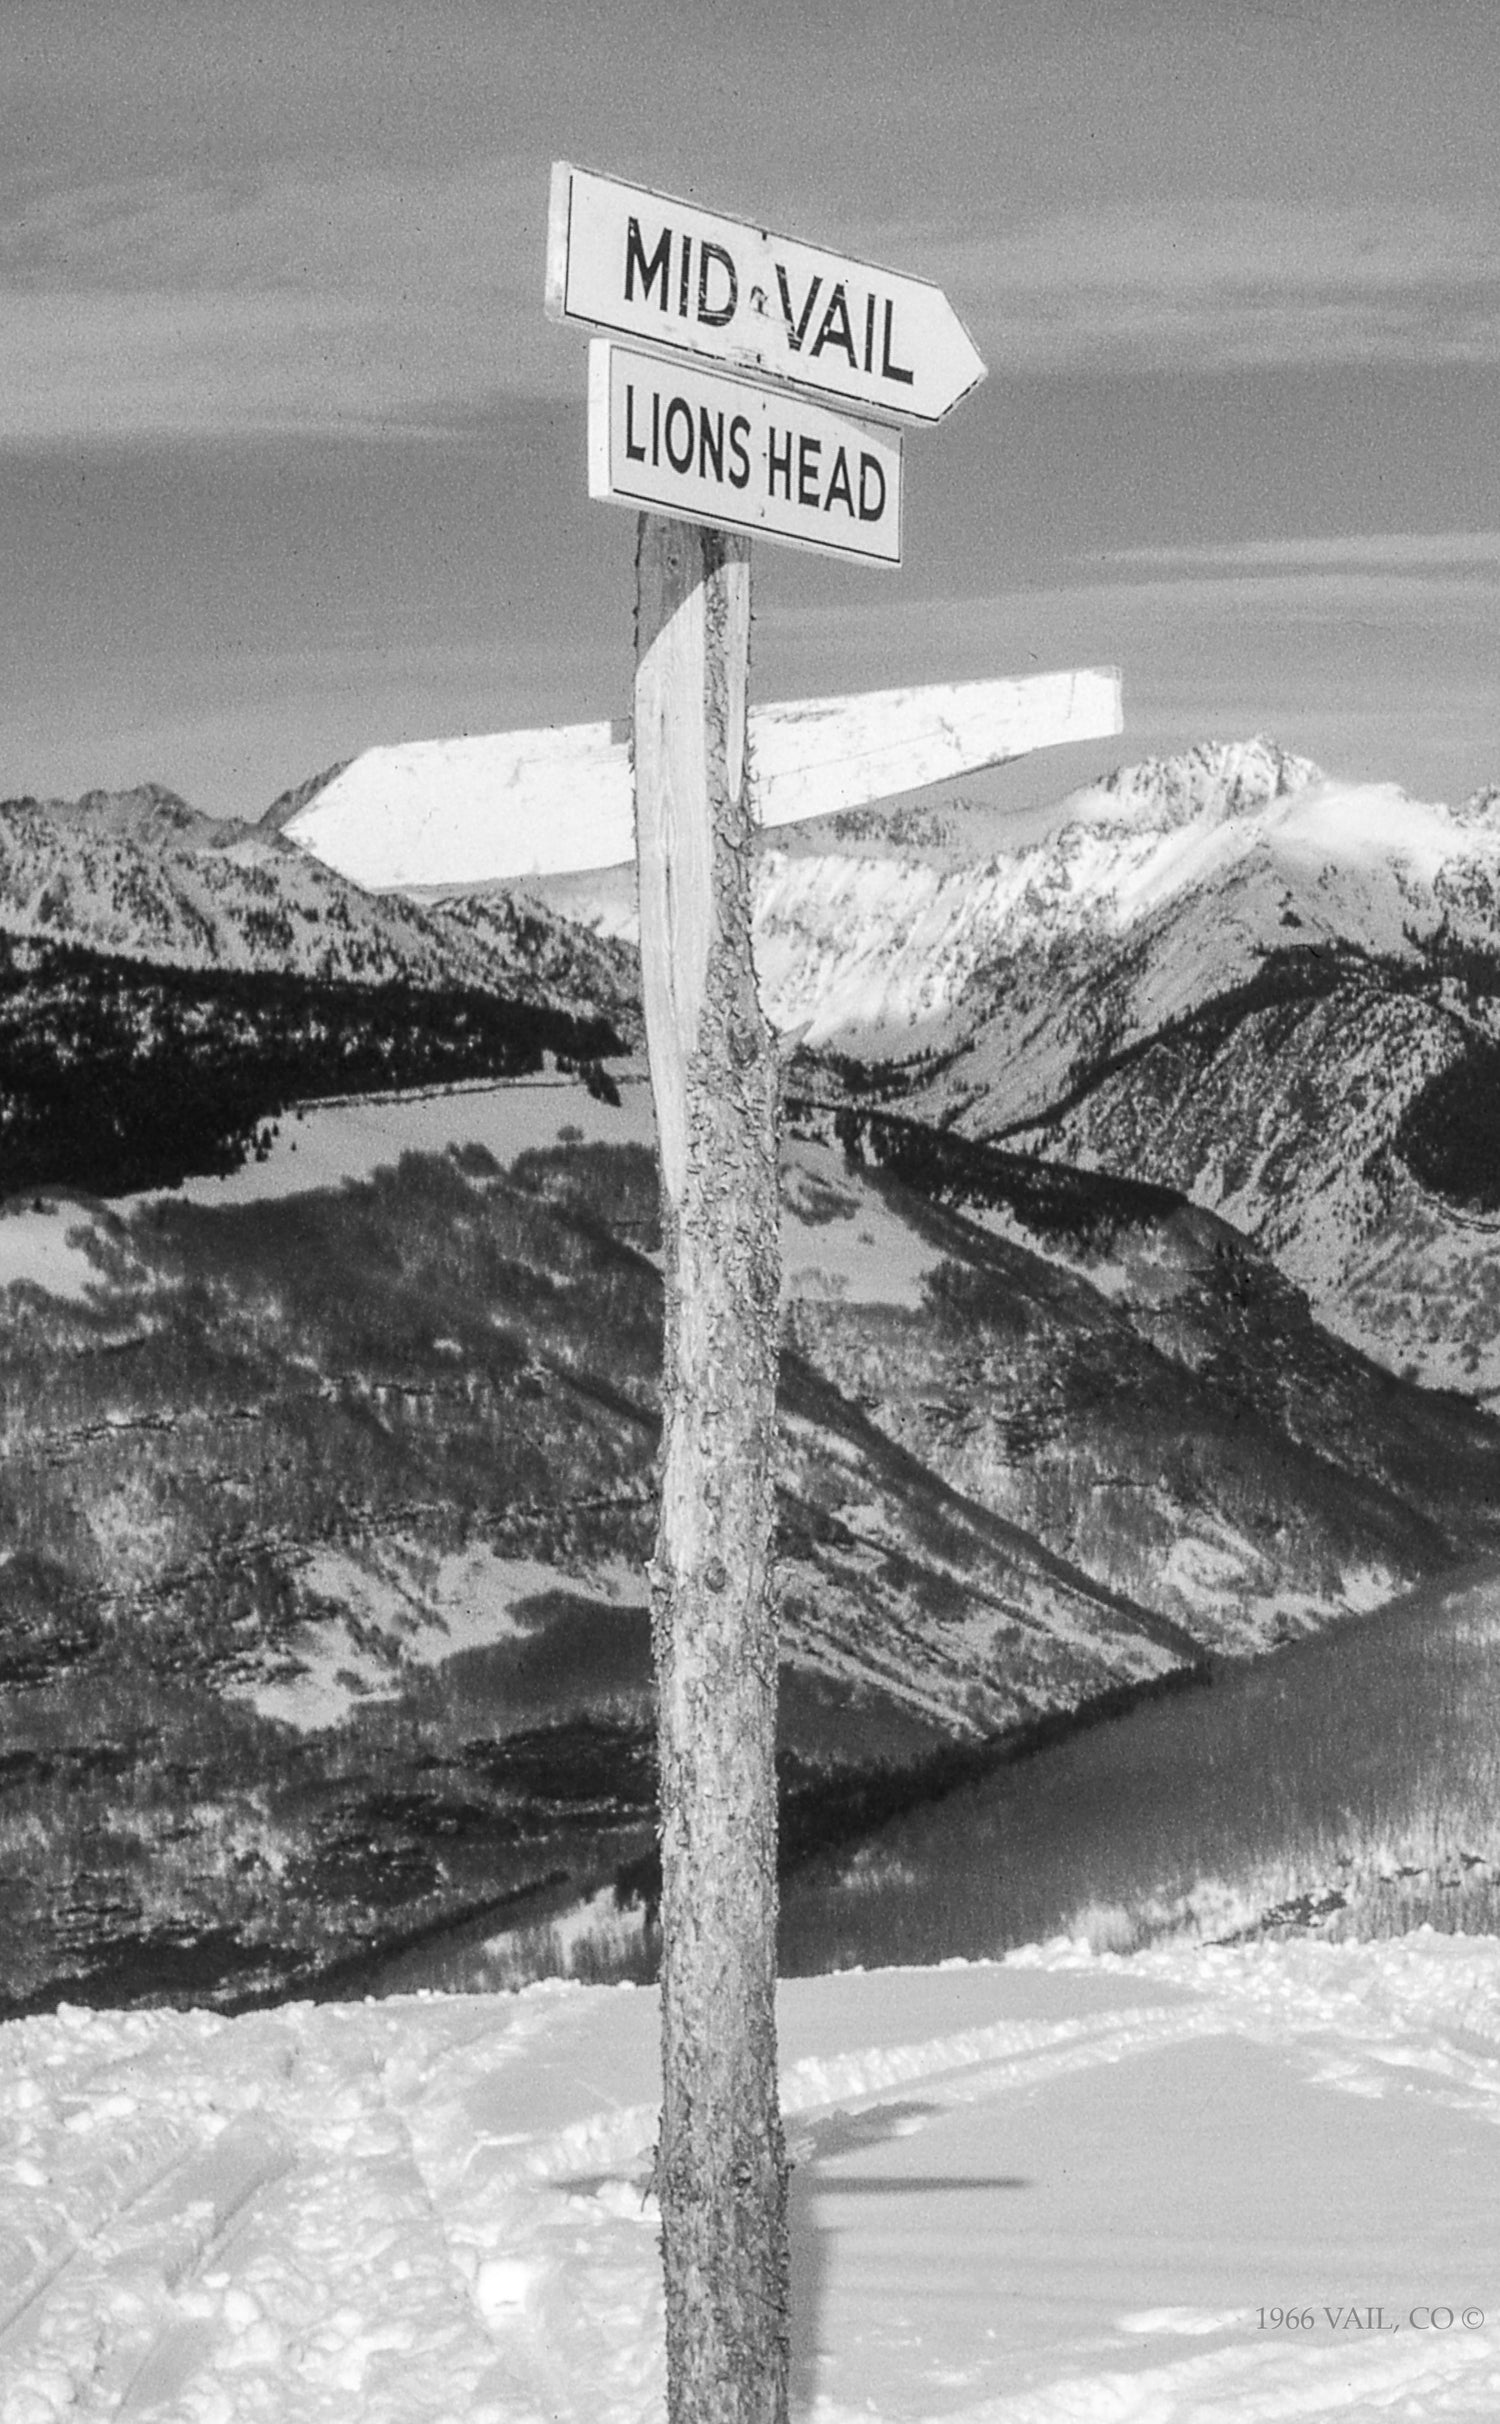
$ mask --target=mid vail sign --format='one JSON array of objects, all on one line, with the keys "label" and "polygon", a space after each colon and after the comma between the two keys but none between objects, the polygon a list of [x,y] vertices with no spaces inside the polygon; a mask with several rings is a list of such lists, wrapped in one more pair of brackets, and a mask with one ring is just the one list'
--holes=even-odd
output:
[{"label": "mid vail sign", "polygon": [[942,289],[928,281],[864,263],[560,162],[552,170],[546,297],[550,316],[751,371],[881,415],[928,423],[941,419],[984,375],[984,364]]}]

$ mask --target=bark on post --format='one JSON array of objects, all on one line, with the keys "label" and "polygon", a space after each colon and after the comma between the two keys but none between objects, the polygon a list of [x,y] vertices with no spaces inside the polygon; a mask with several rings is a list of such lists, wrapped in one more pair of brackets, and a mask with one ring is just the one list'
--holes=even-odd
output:
[{"label": "bark on post", "polygon": [[750,936],[752,830],[745,757],[750,571],[748,542],[729,533],[643,515],[639,530],[634,752],[644,1000],[661,1161],[666,1295],[661,1513],[652,1579],[661,1799],[663,2112],[657,2162],[665,2278],[669,2424],[785,2424],[787,2385],[786,2170],[777,2096],[775,2023],[776,1827],[774,1761],[777,1649],[770,1583],[779,1274],[775,1055],[754,981]]}]

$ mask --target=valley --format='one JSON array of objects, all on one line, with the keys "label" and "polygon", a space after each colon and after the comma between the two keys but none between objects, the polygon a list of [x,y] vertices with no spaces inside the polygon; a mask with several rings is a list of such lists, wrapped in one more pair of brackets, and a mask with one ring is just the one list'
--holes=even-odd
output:
[{"label": "valley", "polygon": [[[5,1358],[4,1936],[14,2004],[187,1993],[225,2006],[325,1986],[465,1921],[511,1930],[611,1889],[650,1902],[654,1829],[645,1561],[651,1539],[660,1307],[653,1156],[640,1134],[642,1086],[623,1073],[618,1110],[573,1080],[427,1098],[423,1117],[489,1134],[390,1161],[336,1106],[288,1124],[267,1162],[177,1194],[61,1211],[92,1276],[71,1299],[15,1283]],[[1035,1166],[966,1146],[961,1186],[943,1163],[902,1176],[819,1136],[794,1098],[785,1157],[786,1340],[777,1582],[783,1619],[782,1833],[789,1866],[964,1778],[1041,1726],[1085,1716],[1384,1599],[1493,1533],[1500,1448],[1483,1416],[1403,1386],[1315,1330],[1292,1290],[1232,1233],[1156,1190],[1051,1171],[1045,1215],[1035,1208]],[[370,1174],[298,1188],[289,1144],[327,1182],[319,1126],[337,1121]]]},{"label": "valley", "polygon": [[[0,1018],[0,1429],[0,1946],[8,2007],[193,1998],[225,2008],[387,1976],[468,1932],[545,1963],[560,1915],[588,1909],[639,1965],[655,1878],[647,1559],[653,1529],[661,1309],[655,1163],[629,932],[613,875],[415,900],[362,895],[265,826],[221,831],[151,786],[137,794],[0,811],[8,1024]],[[1495,1015],[1486,816],[1412,809],[1419,849],[1361,842],[1318,770],[1254,744],[1124,773],[1021,847],[959,811],[858,812],[763,850],[758,913],[762,981],[787,1039],[783,1166],[784,1317],[776,1583],[782,1618],[781,1837],[789,1880],[1035,1743],[1353,1620],[1500,1548],[1500,1431],[1492,1417],[1488,1042]]]},{"label": "valley", "polygon": [[1222,1945],[1310,1933],[1335,1944],[1431,1929],[1445,1935],[1492,1936],[1500,1923],[1500,1799],[1496,1749],[1500,1691],[1500,1568],[1491,1560],[1262,1660],[1219,1667],[1213,1688],[1152,1703],[1037,1756],[1007,1762],[934,1804],[898,1817],[857,1847],[817,1855],[789,1883],[783,1900],[784,1973],[995,1957],[1015,1947],[1062,1937],[1116,1954],[1175,1939]]}]

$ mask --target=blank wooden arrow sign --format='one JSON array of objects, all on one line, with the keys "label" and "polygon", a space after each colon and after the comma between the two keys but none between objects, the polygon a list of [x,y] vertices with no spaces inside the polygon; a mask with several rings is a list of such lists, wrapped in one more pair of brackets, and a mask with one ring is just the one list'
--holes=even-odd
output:
[{"label": "blank wooden arrow sign", "polygon": [[[631,858],[635,848],[630,758],[624,731],[603,723],[372,748],[351,762],[287,822],[288,837],[366,889],[469,883],[610,866]],[[901,689],[768,705],[749,712],[749,731],[759,823],[770,827],[859,806],[935,782],[992,767],[1038,748],[1112,736],[1122,727],[1120,676],[1113,668],[1091,668],[1029,677]]]},{"label": "blank wooden arrow sign", "polygon": [[552,170],[545,307],[551,317],[735,366],[897,419],[931,423],[940,419],[985,376],[984,364],[953,306],[934,282],[881,268],[561,161]]}]

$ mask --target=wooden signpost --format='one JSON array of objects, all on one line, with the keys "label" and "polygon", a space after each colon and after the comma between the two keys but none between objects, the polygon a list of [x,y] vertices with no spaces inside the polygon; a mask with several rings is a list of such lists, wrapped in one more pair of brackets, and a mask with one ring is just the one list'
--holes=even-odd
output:
[{"label": "wooden signpost", "polygon": [[669,2424],[785,2424],[789,2309],[786,2168],[778,2104],[775,2019],[777,1627],[771,1593],[780,1258],[776,1126],[778,1067],[755,983],[750,928],[753,825],[745,738],[751,574],[748,542],[737,535],[643,515],[638,536],[635,752],[643,997],[660,1152],[666,1302],[660,1507],[652,1579],[652,1634],[658,1698],[663,2112],[656,2162],[665,2284]]},{"label": "wooden signpost", "polygon": [[789,2296],[785,2162],[775,2079],[777,1630],[771,1598],[779,1271],[775,1056],[756,988],[751,948],[752,801],[747,736],[751,534],[883,563],[899,562],[900,437],[829,405],[906,418],[937,420],[984,369],[939,290],[561,163],[554,171],[546,296],[553,315],[758,374],[761,386],[611,344],[595,347],[590,374],[590,493],[643,508],[638,532],[634,792],[644,1005],[661,1159],[666,1307],[660,1514],[651,1576],[661,1802],[663,2110],[655,2173],[662,2218],[670,2424],[785,2424]]}]

